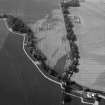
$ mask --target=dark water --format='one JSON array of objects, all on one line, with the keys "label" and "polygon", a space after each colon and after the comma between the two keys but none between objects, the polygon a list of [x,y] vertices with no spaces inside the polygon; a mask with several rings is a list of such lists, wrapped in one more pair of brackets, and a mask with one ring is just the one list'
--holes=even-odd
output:
[{"label": "dark water", "polygon": [[22,37],[19,37],[13,34],[9,34],[9,35],[1,52],[0,53],[0,105],[60,105],[61,94],[59,86],[56,85],[43,78],[41,74],[39,73],[35,67],[28,59],[24,53],[22,49]]}]

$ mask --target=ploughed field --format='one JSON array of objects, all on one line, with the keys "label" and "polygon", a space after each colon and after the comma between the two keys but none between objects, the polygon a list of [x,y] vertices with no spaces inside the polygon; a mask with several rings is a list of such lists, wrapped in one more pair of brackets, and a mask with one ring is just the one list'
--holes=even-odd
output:
[{"label": "ploughed field", "polygon": [[[34,30],[35,36],[36,38],[37,36],[37,46],[47,58],[46,64],[50,66],[52,68],[53,68],[57,67],[56,71],[60,73],[62,72],[63,74],[64,70],[65,62],[65,58],[70,51],[69,41],[66,38],[66,32],[64,23],[62,14],[60,10],[59,9],[55,9],[57,10],[52,11],[51,16],[50,15],[46,16],[45,17],[45,18],[38,21],[34,24],[31,24],[32,29]],[[63,57],[62,61],[59,66],[59,70],[57,66],[58,61]],[[60,67],[62,64],[62,68]]]},{"label": "ploughed field", "polygon": [[[79,47],[80,53],[80,58],[79,73],[74,74],[72,78],[72,80],[74,80],[81,84],[82,85],[89,87],[94,88],[105,91],[104,87],[105,87],[104,82],[105,84],[105,72],[104,74],[105,68],[105,61],[100,59],[103,57],[101,56],[105,57],[104,55],[105,53],[105,29],[104,31],[105,25],[105,20],[104,22],[105,17],[104,12],[105,8],[101,2],[93,2],[87,1],[85,2],[81,2],[81,7],[77,8],[69,8],[70,14],[70,18],[73,16],[78,16],[76,17],[80,18],[81,23],[79,24],[74,23],[74,31],[76,34],[78,39],[77,43]],[[59,10],[55,10],[49,15],[47,15],[42,19],[38,21],[34,24],[31,24],[31,27],[34,31],[35,35],[37,38],[37,47],[47,56],[47,60],[46,63],[52,67],[52,68],[57,67],[56,69],[59,73],[63,73],[64,72],[65,60],[67,56],[70,52],[70,48],[68,40],[66,38],[66,32],[64,23],[61,11]]]}]

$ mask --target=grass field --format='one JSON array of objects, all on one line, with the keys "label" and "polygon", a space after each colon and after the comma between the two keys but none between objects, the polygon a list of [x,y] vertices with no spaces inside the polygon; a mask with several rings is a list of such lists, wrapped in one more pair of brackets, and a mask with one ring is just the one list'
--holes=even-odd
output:
[{"label": "grass field", "polygon": [[[76,76],[77,80],[84,84],[88,85],[87,86],[92,83],[93,83],[92,87],[96,86],[96,85],[100,87],[100,91],[102,87],[104,91],[105,89],[104,83],[105,77],[104,73],[105,71],[105,60],[102,59],[102,57],[105,58],[105,47],[104,49],[105,43],[105,29],[104,31],[105,24],[104,20],[105,16],[104,14],[105,8],[103,3],[102,2],[88,1],[87,2],[81,3],[81,7],[77,9],[78,8],[70,8],[71,14],[71,15],[75,15],[80,17],[81,21],[81,24],[75,24],[74,30],[77,35],[79,42],[80,53],[81,57],[80,64],[80,70],[79,74],[76,74],[79,76]],[[102,75],[103,73],[103,77]]]}]

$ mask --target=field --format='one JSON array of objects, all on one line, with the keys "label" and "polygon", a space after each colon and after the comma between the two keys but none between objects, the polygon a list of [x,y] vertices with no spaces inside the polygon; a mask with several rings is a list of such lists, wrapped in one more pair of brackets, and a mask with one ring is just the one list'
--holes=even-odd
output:
[{"label": "field", "polygon": [[74,30],[77,35],[78,39],[79,39],[78,43],[80,50],[81,59],[80,60],[80,67],[79,65],[80,70],[79,74],[76,74],[73,78],[78,79],[76,80],[82,84],[82,85],[89,86],[94,88],[94,87],[101,90],[102,88],[104,91],[105,86],[103,85],[104,81],[105,64],[105,60],[102,59],[102,57],[105,58],[105,32],[104,27],[105,29],[105,24],[104,17],[105,19],[104,11],[105,9],[102,3],[98,2],[92,3],[88,1],[89,2],[83,3],[82,3],[80,8],[78,9],[70,8],[71,15],[75,15],[79,17],[81,20],[81,24],[75,24]]},{"label": "field", "polygon": [[[3,100],[0,100],[0,104],[9,105],[7,104],[16,105],[58,105],[60,101],[61,97],[61,91],[59,87],[44,79],[34,66],[27,58],[22,49],[22,38],[17,36],[14,34],[10,33],[5,29],[3,24],[1,20],[0,22],[0,75],[1,73],[0,80],[0,86],[1,84],[0,91],[0,98]],[[104,4],[97,2],[93,3],[87,2],[83,3],[82,1],[81,5],[82,5],[80,9],[74,8],[70,8],[70,12],[74,15],[80,16],[81,20],[81,24],[76,24],[74,30],[76,33],[78,40],[77,44],[79,45],[81,59],[80,60],[80,71],[78,74],[74,74],[72,79],[76,80],[80,84],[101,90],[105,91],[105,55],[105,46],[105,32],[104,27],[105,29],[105,24],[104,20],[105,16],[104,14],[105,10]],[[44,46],[47,48],[43,49],[42,49],[49,59],[47,63],[53,66],[57,64],[58,68],[58,72],[60,73],[64,72],[63,66],[65,63],[65,54],[70,51],[67,40],[65,40],[66,31],[65,33],[64,22],[62,25],[62,20],[61,15],[59,18],[59,13],[57,1],[55,0],[54,3],[50,2],[47,0],[41,2],[41,0],[35,1],[34,0],[30,1],[26,0],[27,1],[21,0],[17,2],[16,0],[15,0],[11,1],[5,0],[4,1],[0,1],[0,12],[11,13],[20,16],[27,23],[32,24],[30,25],[35,25],[37,21],[39,21],[45,17],[46,15],[50,14],[50,16],[53,16],[54,20],[53,23],[50,19],[51,17],[48,17],[50,24],[50,28],[45,24],[44,23],[45,31],[47,28],[52,29],[52,30],[44,32],[37,34],[38,36],[39,37],[43,39],[47,36],[48,40],[43,40],[39,45],[40,48]],[[72,105],[76,105],[77,104],[74,98],[72,103]],[[53,8],[55,12],[52,14]],[[79,103],[80,101],[81,100],[77,101]],[[57,10],[57,15],[56,13]]]}]

